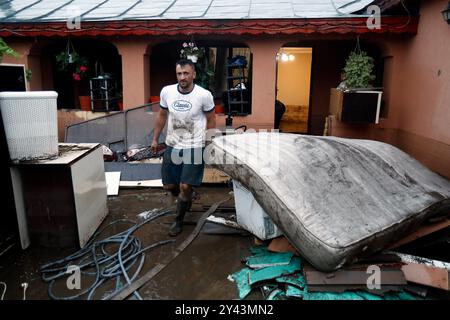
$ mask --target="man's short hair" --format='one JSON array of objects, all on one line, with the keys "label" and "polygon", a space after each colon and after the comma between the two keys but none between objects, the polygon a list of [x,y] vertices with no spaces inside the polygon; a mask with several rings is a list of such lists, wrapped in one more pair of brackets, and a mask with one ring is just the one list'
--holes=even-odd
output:
[{"label": "man's short hair", "polygon": [[183,67],[184,66],[188,65],[191,66],[195,71],[195,65],[191,60],[187,59],[183,59],[185,58],[181,59],[176,62],[176,66],[179,65]]}]

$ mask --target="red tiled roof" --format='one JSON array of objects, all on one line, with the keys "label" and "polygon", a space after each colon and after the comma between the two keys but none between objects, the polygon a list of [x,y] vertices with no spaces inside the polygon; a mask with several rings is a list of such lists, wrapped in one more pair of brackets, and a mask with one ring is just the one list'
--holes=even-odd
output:
[{"label": "red tiled roof", "polygon": [[0,36],[5,37],[14,35],[31,36],[65,36],[69,35],[73,37],[82,36],[114,36],[119,35],[128,36],[133,35],[137,36],[188,35],[275,35],[282,34],[286,35],[303,34],[342,34],[351,33],[355,34],[374,33],[391,33],[395,34],[402,33],[416,34],[419,17],[381,17],[381,29],[369,30],[366,25],[367,18],[357,18],[291,19],[237,20],[170,20],[156,21],[152,20],[142,21],[83,22],[79,30],[75,29],[71,30],[67,28],[66,23],[57,22],[45,23],[0,23]]}]

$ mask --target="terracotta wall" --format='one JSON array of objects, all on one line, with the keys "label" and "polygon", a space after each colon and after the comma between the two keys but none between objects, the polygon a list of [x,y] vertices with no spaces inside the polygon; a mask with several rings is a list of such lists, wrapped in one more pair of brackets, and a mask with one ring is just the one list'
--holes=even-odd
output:
[{"label": "terracotta wall", "polygon": [[397,75],[396,81],[392,81],[390,89],[393,94],[390,103],[391,109],[395,109],[398,113],[393,115],[397,118],[397,127],[402,130],[416,134],[445,143],[450,145],[450,25],[443,20],[441,12],[449,3],[445,0],[437,0],[433,1],[422,1],[418,34],[410,40],[402,43],[388,41],[395,64],[392,68],[391,73]]},{"label": "terracotta wall", "polygon": [[380,125],[352,125],[341,123],[336,120],[331,121],[330,128],[331,135],[344,137],[373,139],[386,142],[395,145],[409,154],[437,173],[450,178],[450,58],[450,26],[442,18],[441,11],[448,6],[448,2],[443,0],[422,1],[418,34],[412,38],[398,39],[384,38],[378,42],[382,48],[385,59],[384,77],[384,97],[388,111],[385,118],[381,120]]},{"label": "terracotta wall", "polygon": [[135,107],[145,104],[150,96],[150,53],[149,55],[150,41],[147,39],[122,38],[117,40],[112,41],[117,48],[122,60],[123,99],[124,109]]}]

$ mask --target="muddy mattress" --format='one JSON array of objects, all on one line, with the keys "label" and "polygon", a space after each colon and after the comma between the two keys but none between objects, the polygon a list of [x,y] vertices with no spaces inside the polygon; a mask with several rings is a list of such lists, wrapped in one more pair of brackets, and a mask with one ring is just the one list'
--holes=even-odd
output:
[{"label": "muddy mattress", "polygon": [[427,218],[448,213],[450,208],[450,181],[434,173],[400,150],[391,145],[375,141],[289,134],[263,133],[247,133],[215,138],[210,146],[210,163],[240,182],[251,191],[256,199],[289,240],[310,263],[322,271],[332,271],[360,257],[376,252],[413,231]]}]

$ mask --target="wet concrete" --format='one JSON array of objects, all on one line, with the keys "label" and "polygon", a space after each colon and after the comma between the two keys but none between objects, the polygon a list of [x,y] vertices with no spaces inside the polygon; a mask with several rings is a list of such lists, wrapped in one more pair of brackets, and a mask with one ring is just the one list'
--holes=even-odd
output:
[{"label": "wet concrete", "polygon": [[[249,236],[237,235],[209,235],[200,233],[198,237],[173,261],[148,283],[138,290],[144,299],[236,299],[238,296],[235,284],[227,279],[228,275],[242,268],[241,258],[249,255],[248,248],[253,244],[253,238]],[[0,280],[6,283],[8,287],[5,294],[4,299],[22,299],[24,294],[20,284],[27,281],[28,287],[26,294],[26,299],[50,299],[47,292],[48,284],[41,279],[39,267],[46,262],[62,258],[77,250],[77,248],[46,248],[33,245],[26,250],[16,249],[11,251],[0,260]],[[103,223],[102,227],[117,219],[125,218],[138,221],[137,214],[150,209],[169,207],[172,203],[172,197],[160,189],[121,189],[118,197],[108,197],[109,214]],[[194,230],[194,224],[205,210],[203,206],[211,204],[228,196],[230,189],[223,186],[212,186],[199,188],[200,199],[193,203],[192,212],[187,214],[186,219],[192,223],[185,225],[183,232],[176,238],[176,242],[162,246],[147,254],[145,263],[140,275],[144,274],[157,263],[162,261]],[[144,226],[134,234],[142,241],[142,247],[170,238],[167,233],[174,216],[173,214],[158,219]],[[99,289],[95,298],[101,298],[110,287],[106,286]],[[114,233],[124,229],[122,225],[110,229],[110,233]],[[90,280],[82,279],[82,288],[89,284]],[[234,206],[234,202],[231,198],[224,206]],[[4,287],[0,286],[0,296]],[[257,294],[249,298],[258,298]]]}]

